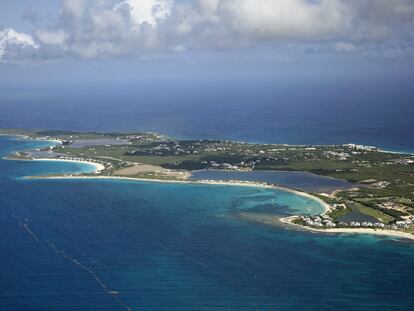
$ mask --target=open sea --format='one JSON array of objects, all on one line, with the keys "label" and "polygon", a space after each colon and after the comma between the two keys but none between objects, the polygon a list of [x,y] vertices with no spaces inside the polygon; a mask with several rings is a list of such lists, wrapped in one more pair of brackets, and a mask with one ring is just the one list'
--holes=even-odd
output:
[{"label": "open sea", "polygon": [[[0,160],[0,310],[165,310],[261,310],[278,311],[303,310],[414,310],[414,244],[408,241],[365,235],[324,235],[287,229],[282,226],[267,226],[249,222],[239,217],[240,213],[256,213],[268,212],[278,215],[290,215],[294,213],[313,214],[321,212],[322,208],[317,202],[286,192],[262,188],[216,185],[169,184],[112,180],[27,180],[22,176],[52,173],[86,171],[92,169],[88,164]],[[49,143],[17,140],[10,137],[0,137],[0,157],[17,150],[44,146]]]}]

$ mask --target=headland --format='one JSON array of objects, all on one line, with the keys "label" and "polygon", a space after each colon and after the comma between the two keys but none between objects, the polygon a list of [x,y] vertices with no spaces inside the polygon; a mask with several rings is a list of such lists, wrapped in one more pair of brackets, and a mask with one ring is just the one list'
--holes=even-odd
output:
[{"label": "headland", "polygon": [[[209,140],[179,140],[154,133],[89,133],[58,131],[40,131],[16,130],[22,139],[50,140],[52,145],[44,149],[21,151],[7,158],[17,160],[58,161],[70,161],[93,164],[96,169],[92,172],[88,173],[38,176],[32,176],[27,178],[74,178],[78,179],[103,178],[174,183],[185,183],[269,187],[290,192],[318,201],[325,211],[321,215],[301,216],[297,215],[280,219],[281,222],[303,229],[321,233],[373,234],[412,239],[414,230],[414,156],[406,154],[389,153],[372,146],[366,146],[354,144],[336,145],[290,145],[252,144],[240,142]],[[274,183],[258,182],[238,180],[190,180],[191,172],[205,169],[243,172],[262,171],[307,172],[328,178],[345,180],[352,183],[352,187],[337,189],[329,193],[321,192],[311,192],[292,186],[288,187]],[[0,132],[7,135],[12,134],[13,130],[9,129]]]}]

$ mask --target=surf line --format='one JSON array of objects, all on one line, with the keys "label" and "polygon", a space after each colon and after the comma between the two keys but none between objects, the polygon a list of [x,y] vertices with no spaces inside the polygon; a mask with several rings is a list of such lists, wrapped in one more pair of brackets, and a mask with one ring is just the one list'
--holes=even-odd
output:
[{"label": "surf line", "polygon": [[28,233],[32,236],[32,238],[36,240],[37,242],[42,243],[38,237],[34,234],[30,227],[27,219],[24,220],[24,222],[23,224],[19,218],[18,223],[19,221],[19,226]]},{"label": "surf line", "polygon": [[105,292],[113,297],[118,303],[129,311],[132,311],[131,307],[124,301],[119,297],[119,293],[118,291],[110,290],[108,287],[99,277],[93,270],[86,266],[78,260],[75,258],[67,254],[64,250],[60,250],[56,247],[54,243],[50,242],[48,242],[50,246],[56,254],[68,260],[76,265],[80,268],[89,273],[96,281],[99,285]]},{"label": "surf line", "polygon": [[35,241],[39,243],[43,246],[48,245],[53,251],[57,255],[71,262],[83,270],[90,274],[102,289],[108,294],[120,305],[128,311],[132,311],[132,308],[123,300],[119,296],[119,291],[110,290],[108,287],[99,277],[93,270],[83,264],[75,258],[69,255],[63,250],[59,250],[54,243],[48,241],[47,243],[43,242],[32,230],[29,225],[29,221],[26,217],[22,223],[20,218],[14,215],[10,216],[17,219],[19,227],[29,234]]}]

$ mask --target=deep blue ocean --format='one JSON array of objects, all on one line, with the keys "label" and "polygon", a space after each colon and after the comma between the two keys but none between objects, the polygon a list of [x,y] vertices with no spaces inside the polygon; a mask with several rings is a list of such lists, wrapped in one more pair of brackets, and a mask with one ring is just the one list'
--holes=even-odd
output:
[{"label": "deep blue ocean", "polygon": [[21,86],[0,86],[0,127],[9,127],[101,131],[153,131],[179,138],[196,138],[229,139],[242,141],[268,143],[315,144],[357,143],[377,146],[394,151],[414,152],[414,79],[391,78],[381,79],[364,77],[325,79],[320,78],[308,79],[305,73],[293,82],[270,79],[238,78],[229,79],[223,78],[202,80],[193,72],[191,80],[177,80],[166,78],[160,81],[101,84],[97,85],[72,81],[64,87],[49,83],[47,87],[41,85]]},{"label": "deep blue ocean", "polygon": [[[20,177],[55,172],[72,172],[92,169],[87,165],[59,162],[40,162],[0,160],[0,310],[134,310],[270,310],[274,311],[313,310],[412,310],[414,302],[414,243],[364,235],[353,236],[323,235],[248,222],[237,216],[242,212],[269,212],[279,215],[287,215],[300,212],[307,214],[320,212],[321,207],[314,201],[288,193],[269,189],[231,186],[166,184],[108,180],[29,180]],[[0,158],[12,151],[36,147],[43,143],[17,140],[0,136]]]}]

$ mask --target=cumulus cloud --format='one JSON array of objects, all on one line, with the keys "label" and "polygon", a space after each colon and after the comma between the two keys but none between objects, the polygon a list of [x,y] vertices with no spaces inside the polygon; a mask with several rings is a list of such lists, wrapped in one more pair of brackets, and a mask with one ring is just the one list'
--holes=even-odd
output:
[{"label": "cumulus cloud", "polygon": [[39,30],[37,31],[36,32],[36,36],[37,38],[42,44],[47,45],[61,45],[65,42],[67,34],[63,30],[53,31],[47,31]]},{"label": "cumulus cloud", "polygon": [[34,41],[32,37],[24,33],[21,33],[9,28],[0,32],[0,60],[7,56],[14,57],[18,58],[26,51],[38,49],[39,47]]},{"label": "cumulus cloud", "polygon": [[[408,0],[214,0],[64,0],[60,12],[55,21],[38,26],[30,36],[19,33],[20,37],[25,36],[24,44],[17,44],[11,39],[0,39],[0,58],[9,57],[10,46],[25,48],[30,47],[37,50],[36,58],[72,57],[83,58],[130,56],[144,56],[157,54],[176,53],[191,50],[200,50],[229,49],[270,45],[280,46],[313,45],[315,50],[321,47],[333,46],[332,51],[343,53],[362,51],[366,48],[385,50],[387,45],[392,51],[394,42],[410,47],[414,39],[414,1]],[[26,54],[13,53],[13,57],[21,57]]]},{"label": "cumulus cloud", "polygon": [[155,26],[159,20],[163,20],[169,15],[174,4],[173,0],[128,0],[120,3],[119,5],[115,6],[115,10],[117,10],[124,5],[127,6],[132,19],[135,24],[140,24],[147,23],[152,26]]}]

